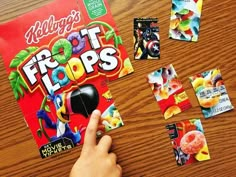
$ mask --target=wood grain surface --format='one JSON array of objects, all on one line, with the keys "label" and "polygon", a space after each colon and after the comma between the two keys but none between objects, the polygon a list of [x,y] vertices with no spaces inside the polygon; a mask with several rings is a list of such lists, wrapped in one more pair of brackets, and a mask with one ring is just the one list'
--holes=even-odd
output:
[{"label": "wood grain surface", "polygon": [[[168,34],[171,0],[109,0],[111,10],[136,72],[128,76],[110,83],[109,87],[126,126],[107,133],[113,137],[113,151],[117,154],[119,162],[123,168],[123,177],[160,177],[164,176],[169,177],[177,176],[184,177],[204,176],[217,177],[227,177],[236,176],[236,117],[235,110],[219,115],[207,120],[204,119],[190,83],[188,77],[195,74],[218,67],[220,68],[230,97],[233,105],[236,106],[236,34],[235,30],[236,24],[236,3],[231,0],[205,0],[203,4],[199,41],[195,43],[177,41],[168,39]],[[80,154],[81,147],[77,147],[67,152],[62,153],[57,156],[41,159],[35,142],[25,123],[20,109],[13,95],[3,63],[0,58],[0,139],[0,176],[68,176],[70,169]],[[211,156],[211,160],[180,167],[176,165],[172,149],[165,125],[190,118],[201,118],[205,132]],[[179,77],[183,83],[185,89],[191,100],[193,107],[169,120],[165,121],[146,81],[146,75],[152,71],[168,64],[173,64]],[[135,17],[159,17],[161,44],[161,60],[135,61],[133,57],[133,21]],[[10,0],[0,0],[0,23],[6,22],[32,10],[47,4],[51,0]]]}]

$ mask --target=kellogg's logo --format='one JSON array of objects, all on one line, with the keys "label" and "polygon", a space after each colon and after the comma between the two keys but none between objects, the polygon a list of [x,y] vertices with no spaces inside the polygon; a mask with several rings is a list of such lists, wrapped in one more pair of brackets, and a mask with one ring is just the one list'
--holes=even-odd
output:
[{"label": "kellogg's logo", "polygon": [[25,36],[27,44],[38,43],[40,39],[51,34],[55,34],[56,33],[59,35],[61,35],[65,33],[66,32],[70,32],[72,29],[74,24],[80,22],[81,18],[80,12],[75,10],[72,10],[70,14],[66,17],[56,20],[54,15],[51,15],[48,19],[43,21],[44,22],[37,21],[36,20],[35,25],[31,26],[27,32],[26,32]]}]

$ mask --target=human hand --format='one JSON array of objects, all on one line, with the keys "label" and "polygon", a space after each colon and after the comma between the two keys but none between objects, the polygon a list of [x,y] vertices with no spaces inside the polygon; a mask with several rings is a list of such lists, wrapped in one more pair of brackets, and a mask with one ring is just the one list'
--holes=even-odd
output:
[{"label": "human hand", "polygon": [[92,112],[92,114],[88,125],[86,130],[83,148],[82,149],[81,155],[72,168],[70,175],[70,177],[121,177],[122,175],[122,169],[120,165],[116,163],[117,159],[116,154],[112,153],[109,153],[110,148],[112,143],[112,140],[110,136],[106,135],[101,138],[98,144],[96,144],[96,134],[100,117],[101,117],[101,115],[100,111],[96,110]]}]

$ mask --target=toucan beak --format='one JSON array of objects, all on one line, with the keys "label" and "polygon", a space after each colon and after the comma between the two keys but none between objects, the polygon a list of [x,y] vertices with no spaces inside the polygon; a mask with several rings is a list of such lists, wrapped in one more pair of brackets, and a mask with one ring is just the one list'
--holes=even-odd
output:
[{"label": "toucan beak", "polygon": [[89,84],[81,86],[77,89],[67,94],[66,99],[66,106],[68,110],[67,110],[69,114],[81,114],[85,117],[88,118],[92,111],[96,109],[98,105],[99,99],[99,95],[97,90],[93,85]]},{"label": "toucan beak", "polygon": [[63,100],[63,104],[57,111],[57,116],[60,120],[61,121],[65,123],[69,122],[70,121],[70,117],[67,111],[65,104],[65,95],[64,93],[62,98]]}]

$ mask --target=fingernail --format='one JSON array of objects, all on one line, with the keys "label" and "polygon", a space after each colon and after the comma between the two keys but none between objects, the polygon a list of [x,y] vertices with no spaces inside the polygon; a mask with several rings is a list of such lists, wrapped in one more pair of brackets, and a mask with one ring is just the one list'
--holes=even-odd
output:
[{"label": "fingernail", "polygon": [[101,116],[101,112],[100,111],[96,109],[97,110],[94,110],[92,114],[99,116]]}]

